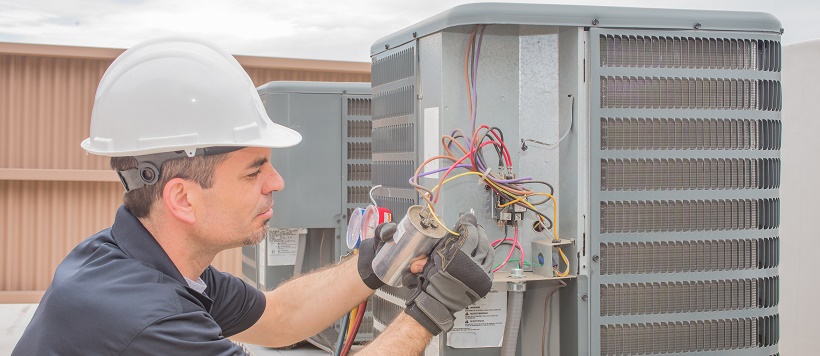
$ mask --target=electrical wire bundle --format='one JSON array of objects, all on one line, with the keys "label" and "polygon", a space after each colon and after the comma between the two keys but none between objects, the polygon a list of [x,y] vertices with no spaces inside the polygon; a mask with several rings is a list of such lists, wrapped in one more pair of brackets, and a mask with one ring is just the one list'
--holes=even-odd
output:
[{"label": "electrical wire bundle", "polygon": [[[557,217],[557,202],[553,196],[554,188],[547,182],[532,180],[532,177],[514,178],[513,165],[510,152],[505,143],[501,129],[484,125],[476,126],[477,95],[476,88],[477,71],[484,32],[488,25],[478,25],[471,34],[465,55],[464,66],[465,84],[468,98],[471,133],[469,137],[458,129],[441,138],[441,143],[446,154],[432,157],[424,161],[417,169],[409,182],[426,202],[430,215],[451,234],[458,235],[444,224],[435,212],[435,205],[438,201],[442,186],[455,179],[475,174],[495,194],[502,198],[496,207],[501,211],[512,210],[517,206],[535,213],[538,219],[534,228],[547,232],[552,228],[552,237],[556,242],[560,241],[554,223]],[[524,260],[524,252],[518,239],[519,233],[518,221],[514,221],[514,237],[493,241],[494,248],[510,242],[511,248],[505,260],[492,271],[498,271],[509,262],[515,249],[520,250],[522,264]],[[435,174],[444,171],[435,187],[429,189],[419,184],[419,178]],[[488,145],[494,150],[498,158],[496,172],[491,168],[483,152]],[[425,165],[437,160],[443,160],[451,162],[450,166],[422,173]],[[559,246],[558,253],[566,266],[566,270],[560,271],[553,265],[554,274],[561,277],[569,275],[569,261]],[[553,213],[551,218],[541,212],[536,206],[552,201]],[[550,193],[534,191],[524,185],[541,184],[549,188]],[[456,168],[466,171],[447,178]],[[540,200],[530,201],[533,197],[544,197]],[[457,154],[452,153],[453,146],[458,148]]]}]

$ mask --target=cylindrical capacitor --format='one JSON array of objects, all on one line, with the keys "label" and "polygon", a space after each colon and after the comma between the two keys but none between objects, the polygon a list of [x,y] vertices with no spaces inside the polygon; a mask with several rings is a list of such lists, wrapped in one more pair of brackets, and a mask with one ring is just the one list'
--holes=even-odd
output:
[{"label": "cylindrical capacitor", "polygon": [[385,243],[373,260],[372,265],[374,271],[379,278],[389,286],[402,287],[402,277],[408,273],[412,262],[428,253],[439,240],[446,235],[446,229],[431,218],[425,208],[415,205],[409,208],[406,215],[398,224],[392,240]]}]

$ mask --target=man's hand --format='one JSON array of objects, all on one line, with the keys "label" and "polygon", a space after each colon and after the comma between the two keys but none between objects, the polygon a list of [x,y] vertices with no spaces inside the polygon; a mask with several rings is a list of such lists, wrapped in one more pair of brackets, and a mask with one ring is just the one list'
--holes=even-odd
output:
[{"label": "man's hand", "polygon": [[453,326],[455,312],[462,310],[485,296],[493,286],[490,276],[494,255],[483,229],[477,225],[477,219],[471,214],[463,214],[455,228],[459,236],[448,234],[438,242],[419,276],[415,292],[407,302],[406,312],[434,335],[450,330]]},{"label": "man's hand", "polygon": [[358,268],[359,274],[366,285],[374,291],[384,285],[384,282],[379,279],[372,268],[372,262],[378,252],[384,244],[392,239],[397,227],[395,223],[382,223],[375,228],[375,237],[361,241],[359,247]]}]

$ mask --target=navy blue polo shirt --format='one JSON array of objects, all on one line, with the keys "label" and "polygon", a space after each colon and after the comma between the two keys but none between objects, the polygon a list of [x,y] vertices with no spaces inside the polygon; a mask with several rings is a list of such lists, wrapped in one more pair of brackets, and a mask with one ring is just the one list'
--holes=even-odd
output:
[{"label": "navy blue polo shirt", "polygon": [[126,208],[120,206],[112,227],[98,233],[78,245],[57,268],[51,285],[44,295],[30,323],[13,351],[12,355],[130,355],[134,354],[175,355],[179,354],[218,355],[245,354],[241,348],[226,338],[249,328],[260,318],[265,308],[265,299],[262,293],[234,276],[220,272],[209,266],[200,277],[208,287],[202,294],[189,287],[184,278],[154,238]]}]

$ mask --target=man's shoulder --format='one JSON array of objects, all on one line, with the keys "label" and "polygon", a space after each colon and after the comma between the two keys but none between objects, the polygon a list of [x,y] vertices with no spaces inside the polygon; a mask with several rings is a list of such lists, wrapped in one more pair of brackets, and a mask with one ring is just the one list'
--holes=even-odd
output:
[{"label": "man's shoulder", "polygon": [[[78,245],[57,269],[52,284],[45,294],[21,342],[31,345],[55,343],[61,347],[103,351],[107,350],[117,353],[132,342],[135,337],[160,321],[185,315],[204,313],[180,283],[144,262],[131,258],[119,248],[105,233],[101,232]],[[104,345],[94,345],[95,340],[106,340]]]},{"label": "man's shoulder", "polygon": [[80,305],[87,304],[96,305],[96,309],[109,308],[110,315],[152,313],[160,317],[184,311],[179,300],[189,294],[179,282],[145,262],[130,257],[105,234],[101,232],[80,244],[66,258],[58,268],[49,291],[50,295],[60,295],[59,302],[68,302]]}]

